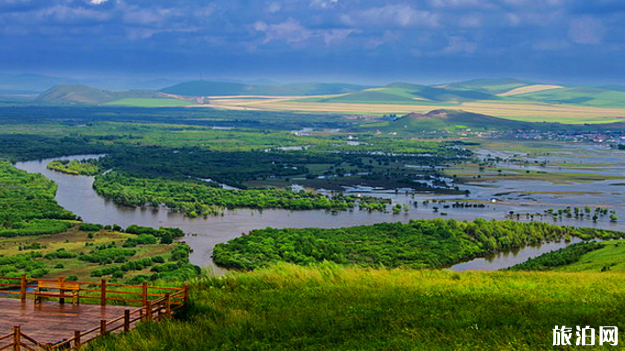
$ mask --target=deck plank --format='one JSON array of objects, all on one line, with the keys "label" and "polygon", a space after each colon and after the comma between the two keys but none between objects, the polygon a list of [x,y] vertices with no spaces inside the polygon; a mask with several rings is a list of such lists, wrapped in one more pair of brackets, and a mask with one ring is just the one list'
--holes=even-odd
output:
[{"label": "deck plank", "polygon": [[0,298],[0,336],[11,333],[14,326],[20,326],[24,333],[42,343],[54,343],[66,339],[72,338],[75,330],[85,331],[100,325],[99,320],[111,320],[122,316],[125,309],[136,309],[136,307],[90,305],[84,304],[73,306],[69,303],[61,304],[57,302],[43,302],[36,305],[31,299],[22,304],[18,299]]}]

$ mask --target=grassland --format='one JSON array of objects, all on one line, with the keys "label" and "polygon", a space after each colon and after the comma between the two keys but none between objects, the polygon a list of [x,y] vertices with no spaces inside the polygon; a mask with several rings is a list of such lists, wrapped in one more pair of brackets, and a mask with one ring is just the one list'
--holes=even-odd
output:
[{"label": "grassland", "polygon": [[372,102],[315,102],[303,100],[273,99],[261,99],[234,102],[227,100],[220,100],[207,105],[214,108],[240,110],[313,112],[323,113],[371,114],[376,115],[395,113],[400,114],[414,112],[426,113],[440,108],[457,109],[469,112],[483,114],[520,121],[535,122],[554,122],[575,124],[592,123],[614,123],[624,121],[621,117],[625,115],[625,108],[618,108],[549,104],[537,102],[509,101],[481,101],[454,103],[435,103],[416,100],[410,103],[400,104],[389,102],[380,103]]},{"label": "grassland", "polygon": [[457,177],[457,182],[470,182],[474,183],[479,182],[502,181],[503,180],[510,181],[514,180],[519,181],[546,181],[554,184],[587,183],[608,180],[614,180],[625,179],[625,176],[586,173],[580,172],[560,172],[547,168],[543,171],[513,169],[502,167],[479,167],[479,165],[474,164],[470,165],[466,165],[461,168],[446,169],[445,173],[449,176]]},{"label": "grassland", "polygon": [[[9,257],[19,254],[35,254],[32,260],[40,264],[48,272],[41,277],[55,278],[60,276],[67,277],[72,276],[81,281],[98,281],[101,277],[95,277],[91,275],[94,270],[110,266],[99,262],[90,262],[79,259],[82,255],[89,254],[96,247],[113,246],[121,248],[128,239],[136,239],[137,235],[111,230],[101,230],[97,232],[87,232],[79,230],[80,225],[76,224],[66,232],[54,234],[45,234],[34,236],[25,236],[6,238],[0,238],[0,256]],[[179,244],[161,245],[156,242],[148,245],[139,245],[131,249],[136,252],[129,260],[142,260],[159,256],[168,262],[172,259],[172,250]],[[139,275],[148,276],[152,274],[151,265],[141,269],[125,272],[124,277],[118,277],[111,281],[127,281]],[[50,257],[58,252],[62,252],[64,257]]]},{"label": "grassland", "polygon": [[513,96],[521,94],[538,92],[548,90],[555,89],[559,89],[563,88],[562,86],[541,84],[537,84],[535,85],[531,85],[515,88],[506,92],[498,94],[498,96]]},{"label": "grassland", "polygon": [[[331,350],[552,350],[552,331],[555,325],[600,327],[606,325],[625,327],[625,317],[622,313],[625,281],[622,273],[570,273],[478,272],[456,273],[448,271],[408,270],[380,270],[338,267],[330,264],[306,268],[282,264],[251,273],[201,279],[192,284],[191,307],[180,319],[157,324],[146,324],[126,335],[113,335],[89,347],[90,351],[120,350]],[[583,347],[590,350],[599,348]]]},{"label": "grassland", "polygon": [[140,107],[178,107],[192,105],[192,103],[188,101],[176,99],[152,98],[126,98],[114,101],[104,104],[106,105],[117,106]]},{"label": "grassland", "polygon": [[590,252],[582,256],[577,262],[564,266],[555,268],[554,271],[569,272],[599,272],[607,270],[617,272],[625,272],[625,240],[615,240],[603,242],[604,247],[595,251]]},{"label": "grassland", "polygon": [[511,268],[514,270],[523,270],[532,271],[536,270],[560,272],[625,272],[625,240],[610,240],[610,241],[583,243],[574,244],[568,247],[544,254]]}]

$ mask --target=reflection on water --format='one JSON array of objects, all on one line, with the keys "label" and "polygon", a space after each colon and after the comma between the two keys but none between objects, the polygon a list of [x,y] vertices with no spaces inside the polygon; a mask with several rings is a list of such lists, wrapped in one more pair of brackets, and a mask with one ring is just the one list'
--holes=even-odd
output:
[{"label": "reflection on water", "polygon": [[450,267],[451,270],[461,272],[461,271],[478,270],[494,270],[507,268],[526,261],[530,258],[536,257],[542,254],[560,249],[565,247],[572,243],[581,242],[581,239],[573,238],[570,243],[565,243],[564,241],[558,242],[545,243],[532,246],[528,246],[523,248],[515,248],[508,251],[494,254],[491,254],[484,257],[475,259],[465,262],[459,263]]},{"label": "reflection on water", "polygon": [[[40,173],[57,183],[58,187],[56,198],[60,205],[78,215],[86,222],[106,224],[118,224],[124,227],[134,224],[153,227],[167,226],[180,228],[187,234],[182,240],[188,243],[193,249],[190,259],[192,263],[202,266],[211,266],[217,272],[223,271],[214,266],[211,259],[212,250],[215,244],[226,242],[252,230],[269,227],[282,228],[300,228],[311,227],[332,228],[373,224],[383,222],[406,222],[412,219],[440,218],[441,214],[433,213],[433,204],[426,206],[422,205],[422,200],[432,199],[433,194],[408,195],[404,192],[366,190],[363,194],[390,198],[395,203],[411,205],[410,211],[405,214],[395,215],[387,213],[370,213],[362,211],[348,211],[335,214],[321,210],[309,211],[267,210],[261,211],[245,209],[226,211],[223,216],[190,219],[162,208],[133,208],[116,205],[112,201],[99,197],[92,188],[94,178],[85,176],[72,176],[47,170],[46,166],[52,159],[38,161],[20,162],[17,167],[31,173]],[[495,204],[482,209],[468,208],[441,208],[439,212],[445,212],[449,215],[443,218],[454,218],[460,220],[472,220],[476,218],[503,219],[510,210],[536,213],[546,210],[547,205],[513,205]],[[539,251],[541,253],[557,244],[546,244],[539,248],[526,248],[516,252],[460,264],[451,269],[482,269],[491,270],[501,268],[500,262],[523,261],[525,256],[529,257]],[[527,188],[529,182],[501,182],[496,188],[471,187],[471,198],[488,199],[496,193],[509,188]],[[622,224],[603,222],[595,223],[565,219],[561,224],[584,226],[593,226],[611,229],[622,229]],[[595,197],[596,202],[588,202],[590,198],[579,195],[577,200],[591,203],[614,202],[616,198],[611,196]],[[66,157],[61,159],[80,159],[97,157],[97,155]],[[457,198],[457,196],[440,196],[441,199]],[[417,202],[418,207],[411,206],[412,202]]]}]

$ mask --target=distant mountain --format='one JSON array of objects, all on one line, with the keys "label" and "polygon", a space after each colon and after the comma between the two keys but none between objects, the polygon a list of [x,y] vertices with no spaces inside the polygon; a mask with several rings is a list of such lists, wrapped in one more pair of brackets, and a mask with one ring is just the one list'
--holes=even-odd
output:
[{"label": "distant mountain", "polygon": [[367,86],[337,83],[302,83],[279,85],[251,85],[242,83],[210,81],[201,80],[180,83],[170,87],[159,90],[168,94],[184,96],[217,96],[240,95],[282,96],[298,96],[339,94],[357,91],[368,88]]},{"label": "distant mountain", "polygon": [[580,86],[564,86],[559,89],[552,89],[513,95],[516,100],[534,101],[555,104],[573,104],[586,106],[610,108],[625,108],[625,89],[617,86],[594,87]]},{"label": "distant mountain", "polygon": [[504,78],[502,79],[477,79],[444,85],[445,88],[479,91],[488,93],[493,95],[504,93],[511,90],[534,84],[532,83],[516,79],[508,78]]},{"label": "distant mountain", "polygon": [[0,90],[5,94],[37,94],[57,85],[62,84],[67,84],[72,82],[72,80],[67,79],[34,74],[22,74],[18,75],[0,75]]},{"label": "distant mountain", "polygon": [[103,104],[123,99],[145,99],[168,98],[165,94],[156,91],[144,90],[118,91],[106,91],[82,85],[60,85],[52,88],[39,95],[35,101],[39,103],[50,104]]},{"label": "distant mountain", "polygon": [[333,96],[321,98],[314,98],[308,101],[325,102],[360,103],[379,104],[417,104],[421,103],[426,104],[434,104],[446,102],[454,103],[479,100],[495,100],[499,99],[497,96],[483,91],[469,90],[441,87],[435,87],[397,82],[378,88],[371,88],[338,96]]}]

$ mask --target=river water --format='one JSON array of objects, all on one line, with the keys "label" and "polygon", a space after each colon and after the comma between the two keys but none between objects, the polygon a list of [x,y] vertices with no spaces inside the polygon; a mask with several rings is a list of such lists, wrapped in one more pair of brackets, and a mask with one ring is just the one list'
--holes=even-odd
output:
[{"label": "river water", "polygon": [[[190,219],[178,213],[171,212],[164,208],[134,208],[116,205],[111,201],[98,196],[92,187],[94,177],[68,175],[48,170],[46,166],[51,160],[62,159],[67,160],[93,158],[99,155],[78,155],[74,156],[16,163],[16,167],[31,173],[40,173],[57,183],[58,187],[56,199],[60,205],[81,217],[85,222],[105,224],[118,224],[124,227],[134,224],[153,227],[163,226],[180,228],[187,234],[182,240],[190,245],[193,251],[190,257],[191,263],[208,268],[219,274],[225,271],[213,264],[211,257],[213,247],[255,229],[270,227],[279,228],[304,228],[309,227],[332,228],[374,224],[384,222],[407,222],[412,219],[441,218],[440,213],[434,213],[432,209],[434,205],[424,206],[421,201],[434,197],[431,193],[416,196],[406,195],[402,192],[387,191],[383,192],[367,189],[354,189],[353,191],[365,194],[390,198],[396,203],[409,204],[417,201],[419,208],[412,206],[409,212],[397,215],[376,212],[372,213],[357,210],[334,213],[317,210],[310,211],[266,210],[261,211],[245,209],[226,211],[223,216]],[[492,270],[504,268],[549,251],[564,247],[565,243],[548,243],[537,247],[529,247],[514,251],[477,259],[452,266],[451,269],[460,271],[469,269]],[[501,219],[510,211],[523,209],[533,212],[542,212],[547,205],[535,206],[524,204],[511,204],[490,204],[485,208],[453,208],[445,209],[440,205],[440,212],[445,212],[449,215],[443,218],[454,218],[460,220],[472,220],[476,218]],[[471,198],[489,199],[502,189],[498,187],[481,187],[473,186]],[[561,224],[602,227],[612,229],[622,229],[622,224],[581,222],[571,219],[565,219]],[[441,196],[440,199],[456,197]]]}]

